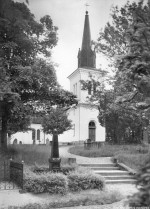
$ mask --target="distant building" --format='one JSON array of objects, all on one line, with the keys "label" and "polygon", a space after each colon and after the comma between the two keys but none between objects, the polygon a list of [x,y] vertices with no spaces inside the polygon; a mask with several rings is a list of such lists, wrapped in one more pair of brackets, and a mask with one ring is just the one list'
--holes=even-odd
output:
[{"label": "distant building", "polygon": [[[96,54],[94,50],[92,50],[90,28],[88,12],[86,11],[84,27],[82,43],[81,51],[79,48],[78,57],[78,68],[70,75],[68,77],[70,81],[70,91],[76,95],[79,101],[77,107],[70,108],[68,111],[68,118],[72,120],[73,129],[65,132],[59,136],[59,142],[69,142],[84,141],[89,138],[93,141],[105,141],[105,128],[100,125],[97,117],[99,112],[97,104],[92,104],[88,101],[88,97],[92,95],[96,89],[96,86],[93,85],[90,80],[90,75],[98,81],[103,81],[100,75],[100,71],[96,67]],[[31,144],[35,143],[36,144],[46,144],[46,140],[51,140],[52,136],[43,134],[42,128],[40,124],[31,124],[32,131],[25,133],[17,133],[12,136],[11,143],[12,143],[14,139],[18,139],[18,143],[20,140],[24,145],[24,143]],[[82,87],[81,80],[85,81],[89,80],[89,85],[88,90],[83,90]]]}]

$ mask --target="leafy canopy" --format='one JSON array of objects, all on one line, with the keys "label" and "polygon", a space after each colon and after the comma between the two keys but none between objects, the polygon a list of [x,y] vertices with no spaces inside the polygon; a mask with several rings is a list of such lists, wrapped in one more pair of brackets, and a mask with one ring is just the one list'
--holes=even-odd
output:
[{"label": "leafy canopy", "polygon": [[[51,51],[56,45],[58,40],[57,33],[58,28],[54,26],[51,17],[47,15],[41,18],[39,22],[35,20],[34,16],[30,11],[27,5],[23,3],[15,2],[12,0],[1,0],[0,3],[0,94],[2,101],[1,105],[3,110],[2,121],[6,120],[5,127],[2,126],[2,132],[15,132],[18,130],[27,128],[27,122],[32,115],[45,113],[52,105],[57,104],[61,106],[68,106],[76,102],[75,96],[69,92],[62,89],[57,80],[54,65],[51,61]],[[42,57],[49,58],[49,62],[39,59],[38,56]]]},{"label": "leafy canopy", "polygon": [[72,128],[71,120],[68,119],[68,116],[65,110],[61,108],[55,108],[57,109],[52,108],[50,114],[43,117],[42,125],[43,127],[43,131],[48,134],[53,134],[56,129],[58,134],[62,134],[63,132],[68,130]]}]

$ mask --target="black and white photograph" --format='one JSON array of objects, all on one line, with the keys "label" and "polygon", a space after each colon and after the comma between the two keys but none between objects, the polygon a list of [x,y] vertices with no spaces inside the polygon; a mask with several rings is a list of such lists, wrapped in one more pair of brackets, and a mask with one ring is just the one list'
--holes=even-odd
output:
[{"label": "black and white photograph", "polygon": [[143,209],[150,209],[150,0],[0,0],[0,209]]}]

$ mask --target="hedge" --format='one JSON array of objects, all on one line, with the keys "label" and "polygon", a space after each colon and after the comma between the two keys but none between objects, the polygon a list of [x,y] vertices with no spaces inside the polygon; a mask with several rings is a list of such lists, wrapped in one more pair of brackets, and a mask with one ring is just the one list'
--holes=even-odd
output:
[{"label": "hedge", "polygon": [[42,174],[38,175],[34,174],[29,177],[29,176],[25,178],[24,183],[24,189],[29,192],[36,193],[45,193],[47,192],[51,194],[61,194],[63,195],[67,193],[67,177],[64,175],[60,173],[44,173],[46,174]]},{"label": "hedge", "polygon": [[80,167],[75,170],[71,172],[66,175],[59,173],[45,172],[47,173],[38,173],[38,174],[33,172],[29,169],[26,169],[25,173],[24,174],[24,189],[28,192],[36,193],[41,193],[60,194],[64,195],[69,191],[74,192],[83,190],[92,189],[97,189],[102,190],[105,186],[105,181],[103,177],[97,174],[93,174],[90,170],[81,168]]},{"label": "hedge", "polygon": [[69,190],[73,192],[78,191],[90,189],[96,189],[103,190],[105,186],[105,181],[103,177],[99,175],[86,173],[82,173],[74,172],[75,173],[70,173],[68,176],[68,184]]}]

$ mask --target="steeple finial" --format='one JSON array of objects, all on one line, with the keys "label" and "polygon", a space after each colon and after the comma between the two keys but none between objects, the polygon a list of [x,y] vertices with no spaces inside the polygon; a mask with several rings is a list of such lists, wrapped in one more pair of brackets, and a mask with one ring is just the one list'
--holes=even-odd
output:
[{"label": "steeple finial", "polygon": [[91,6],[87,3],[85,4],[86,8],[86,14],[88,14],[88,6]]}]

